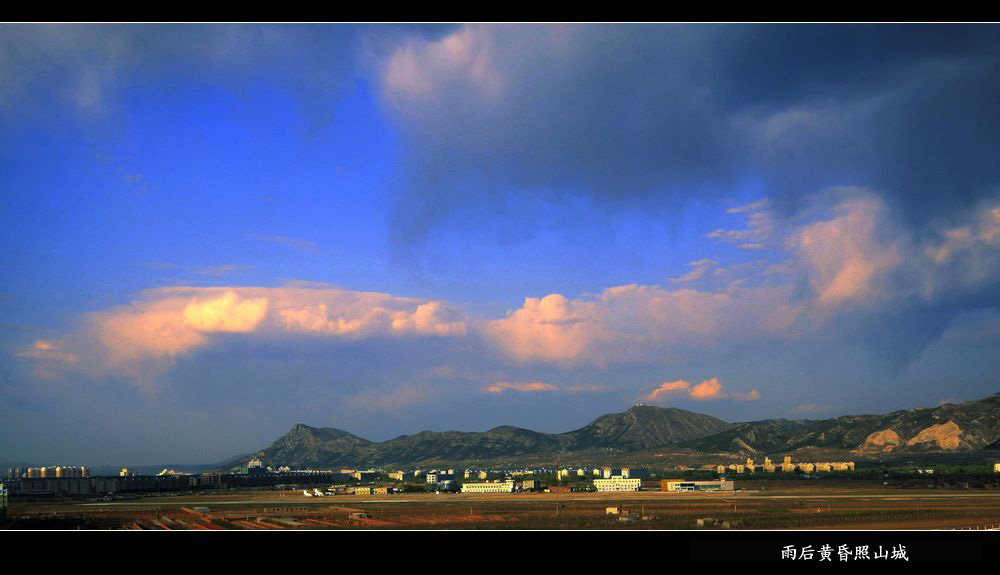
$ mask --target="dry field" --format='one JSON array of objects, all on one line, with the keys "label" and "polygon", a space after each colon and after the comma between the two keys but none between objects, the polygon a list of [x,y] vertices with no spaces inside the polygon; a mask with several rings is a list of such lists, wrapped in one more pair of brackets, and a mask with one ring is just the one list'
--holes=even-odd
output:
[{"label": "dry field", "polygon": [[[408,494],[351,496],[305,497],[300,491],[278,492],[232,492],[222,495],[189,495],[174,497],[149,497],[131,501],[90,503],[78,502],[18,503],[11,506],[12,529],[53,528],[209,530],[230,529],[604,529],[952,529],[1000,526],[1000,491],[992,489],[902,489],[883,486],[875,482],[822,483],[763,481],[746,483],[745,488],[735,493],[665,493],[654,491],[631,493]],[[609,516],[607,507],[620,507],[621,513]],[[697,520],[711,518],[699,528]]]}]

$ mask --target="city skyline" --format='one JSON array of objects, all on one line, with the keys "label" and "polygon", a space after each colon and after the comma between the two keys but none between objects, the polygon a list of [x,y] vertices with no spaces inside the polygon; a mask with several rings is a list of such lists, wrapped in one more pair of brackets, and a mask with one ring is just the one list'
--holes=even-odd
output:
[{"label": "city skyline", "polygon": [[623,411],[636,402],[700,412],[731,422],[771,418],[822,419],[977,400],[999,391],[994,355],[1000,340],[1000,109],[1000,36],[991,25],[25,25],[0,24],[0,170],[3,285],[0,387],[0,462],[212,463],[265,447],[296,423],[342,429],[377,442],[423,429],[477,431],[508,424],[553,434],[582,427],[601,414]]}]

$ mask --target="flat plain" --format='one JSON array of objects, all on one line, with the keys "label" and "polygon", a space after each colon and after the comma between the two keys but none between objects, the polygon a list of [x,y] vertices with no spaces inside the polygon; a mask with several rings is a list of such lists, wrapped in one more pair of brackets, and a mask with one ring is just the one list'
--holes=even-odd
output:
[{"label": "flat plain", "polygon": [[169,530],[376,529],[842,529],[846,530],[893,529],[1000,529],[1000,489],[992,487],[973,489],[928,489],[887,486],[875,481],[764,481],[738,482],[736,492],[706,493],[669,493],[658,491],[599,493],[531,493],[493,494],[403,493],[388,495],[351,495],[307,497],[300,491],[238,491],[145,497],[124,501],[78,501],[22,502],[11,504],[9,529],[165,529]]}]

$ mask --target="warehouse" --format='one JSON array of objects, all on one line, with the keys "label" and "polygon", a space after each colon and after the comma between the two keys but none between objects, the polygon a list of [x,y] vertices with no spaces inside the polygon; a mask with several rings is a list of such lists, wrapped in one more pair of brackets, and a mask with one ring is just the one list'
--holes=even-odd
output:
[{"label": "warehouse", "polygon": [[718,491],[734,491],[734,482],[729,480],[722,479],[711,481],[694,481],[678,479],[665,479],[661,481],[661,491],[672,492],[705,491],[711,492]]}]

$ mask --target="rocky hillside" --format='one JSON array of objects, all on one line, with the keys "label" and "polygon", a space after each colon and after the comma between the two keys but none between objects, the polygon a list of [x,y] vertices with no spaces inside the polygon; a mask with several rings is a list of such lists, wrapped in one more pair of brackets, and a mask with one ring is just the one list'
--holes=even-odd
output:
[{"label": "rocky hillside", "polygon": [[981,400],[921,409],[899,411],[884,415],[844,416],[827,420],[811,421],[766,420],[739,424],[724,432],[683,443],[685,447],[703,451],[730,451],[748,454],[786,452],[801,448],[812,447],[850,450],[861,456],[892,452],[963,451],[984,449],[1000,440],[1000,394],[995,394]]},{"label": "rocky hillside", "polygon": [[581,429],[562,434],[568,441],[568,449],[572,451],[582,451],[592,449],[616,449],[631,451],[659,447],[712,435],[731,428],[734,425],[712,417],[675,408],[663,408],[652,406],[636,406],[623,413],[603,415]]}]

